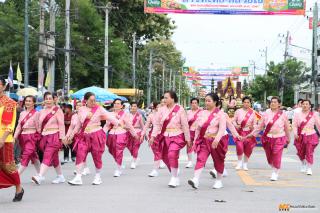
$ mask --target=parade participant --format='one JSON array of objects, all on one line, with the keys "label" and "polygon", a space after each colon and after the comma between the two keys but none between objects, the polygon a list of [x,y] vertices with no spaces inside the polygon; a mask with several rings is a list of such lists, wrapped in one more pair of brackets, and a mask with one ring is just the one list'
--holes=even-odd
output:
[{"label": "parade participant", "polygon": [[302,111],[302,103],[303,99],[298,99],[297,104],[295,106],[294,111],[293,109],[294,113],[294,114],[299,113]]},{"label": "parade participant", "polygon": [[[146,135],[147,130],[150,128],[147,139],[148,141],[151,137],[151,136],[153,129],[155,120],[154,119],[160,105],[156,102],[153,102],[152,105],[152,110],[148,117],[143,130],[140,140],[143,140],[145,135]],[[158,170],[160,167],[162,157],[161,152],[161,150],[159,144],[154,141],[154,143],[150,146],[153,152],[154,156],[154,163],[153,170],[147,175],[150,177],[157,177],[159,174]]]},{"label": "parade participant", "polygon": [[190,147],[192,146],[188,124],[187,115],[183,107],[177,104],[178,98],[175,92],[171,91],[167,91],[164,95],[165,106],[160,109],[157,113],[155,117],[155,121],[153,130],[149,142],[152,146],[156,138],[156,143],[159,143],[162,148],[162,159],[167,166],[171,174],[171,178],[168,186],[173,188],[180,185],[178,174],[178,166],[179,152],[186,144]]},{"label": "parade participant", "polygon": [[253,136],[257,137],[260,131],[264,130],[263,134],[261,138],[262,145],[265,151],[268,163],[272,167],[273,171],[270,180],[273,181],[277,181],[279,174],[279,170],[281,166],[282,153],[285,145],[290,143],[290,135],[289,128],[290,128],[288,119],[286,115],[280,108],[281,100],[277,97],[271,97],[270,110],[267,110],[263,115],[261,121],[250,134],[248,134],[246,138],[249,138]]},{"label": "parade participant", "polygon": [[102,156],[105,150],[106,135],[100,124],[101,120],[106,120],[116,126],[118,125],[117,120],[108,112],[102,107],[97,104],[95,94],[91,92],[87,92],[84,96],[84,100],[86,105],[80,108],[76,118],[77,118],[76,126],[72,132],[67,132],[67,139],[70,143],[74,137],[75,139],[75,143],[74,148],[76,152],[76,167],[77,173],[73,180],[67,182],[71,185],[82,185],[82,174],[88,153],[91,152],[92,157],[96,168],[96,173],[92,185],[100,185],[102,182],[101,178],[102,160]]},{"label": "parade participant", "polygon": [[[64,117],[65,131],[66,135],[70,127],[72,118],[73,117],[72,106],[71,104],[67,104],[64,109]],[[66,163],[70,161],[69,153],[71,152],[71,160],[74,162],[76,159],[76,154],[74,150],[72,148],[72,143],[71,146],[63,146],[64,156],[64,163]]]},{"label": "parade participant", "polygon": [[17,127],[14,135],[15,141],[19,141],[19,144],[21,148],[21,164],[18,170],[20,175],[24,172],[30,161],[34,164],[37,174],[39,174],[40,170],[40,161],[37,152],[37,143],[40,138],[40,134],[36,131],[40,128],[38,128],[39,112],[36,111],[34,107],[35,106],[36,98],[33,96],[26,96],[23,101],[23,105],[26,110],[21,112]]},{"label": "parade participant", "polygon": [[[230,132],[233,138],[239,140],[239,141],[243,140],[243,137],[239,135],[239,134],[233,124],[231,119],[227,113],[224,113],[224,114],[226,118],[226,128],[229,129]],[[212,177],[215,178],[217,177],[217,172],[214,168],[209,172]],[[225,167],[224,166],[224,170],[222,174],[222,177],[227,177],[228,175],[228,173]],[[225,131],[225,135],[227,135],[229,134],[227,130]],[[221,104],[219,107],[221,111]],[[228,140],[229,142],[229,137]]]},{"label": "parade participant", "polygon": [[251,101],[252,101],[250,97],[247,96],[242,99],[243,107],[235,112],[235,114],[233,118],[233,124],[237,130],[240,135],[246,139],[242,140],[238,140],[236,137],[235,139],[238,161],[236,168],[236,170],[238,170],[242,169],[246,171],[248,170],[248,161],[256,144],[256,140],[254,137],[246,138],[245,137],[249,134],[251,133],[254,128],[255,122],[255,115],[254,110],[250,108],[251,106]]},{"label": "parade participant", "polygon": [[210,154],[214,162],[214,167],[217,172],[217,178],[213,186],[214,189],[218,189],[223,187],[222,181],[222,177],[224,170],[224,163],[225,157],[228,147],[228,134],[226,134],[226,117],[223,111],[221,111],[219,107],[221,103],[217,94],[213,93],[206,94],[205,101],[206,109],[200,115],[196,122],[197,127],[196,132],[194,144],[195,151],[197,154],[197,161],[194,173],[194,177],[187,182],[196,190],[199,186],[199,178],[209,156]]},{"label": "parade participant", "polygon": [[[69,145],[71,150],[76,154],[74,147],[75,142],[74,135],[77,134],[73,132],[78,130],[74,129],[76,128],[78,120],[78,114],[80,109],[83,105],[81,101],[77,101],[75,104],[75,110],[73,116],[72,114],[71,123],[69,129],[66,135],[66,137],[69,141],[68,142]],[[81,174],[83,176],[89,175],[91,173],[89,168],[86,163],[86,161],[84,161],[83,164],[83,170]],[[78,174],[77,173],[76,169],[74,172],[74,175]],[[71,139],[71,135],[72,137],[74,139]]]},{"label": "parade participant", "polygon": [[54,103],[52,94],[50,92],[46,92],[44,95],[45,108],[40,111],[39,120],[38,130],[41,135],[41,139],[39,143],[39,149],[43,151],[43,161],[42,161],[39,174],[32,177],[32,179],[35,183],[39,185],[45,180],[44,176],[50,166],[54,166],[57,176],[52,182],[54,184],[64,183],[65,179],[62,173],[61,166],[59,159],[59,151],[62,145],[62,141],[65,139],[65,135],[64,116],[62,110],[57,106]]},{"label": "parade participant", "polygon": [[138,140],[137,140],[131,135],[129,135],[128,145],[127,145],[130,152],[133,158],[131,164],[131,169],[135,169],[137,165],[137,161],[139,149],[142,142],[143,142],[143,138],[141,138],[142,132],[144,128],[144,123],[142,115],[138,112],[138,106],[136,102],[132,102],[130,105],[130,111],[132,119],[132,125],[134,128],[138,136]]},{"label": "parade participant", "polygon": [[20,181],[20,177],[18,172],[16,168],[14,157],[14,142],[13,131],[15,126],[16,118],[16,103],[11,99],[4,94],[6,87],[6,82],[4,78],[0,78],[0,139],[0,188],[7,188],[13,186],[17,187],[16,188],[15,196],[12,202],[18,202],[22,200],[24,194],[24,190],[21,185]]},{"label": "parade participant", "polygon": [[[187,111],[189,128],[190,128],[190,135],[191,141],[194,141],[196,126],[195,127],[195,122],[197,119],[202,110],[201,109],[199,106],[199,99],[197,98],[192,98],[190,102],[191,105],[191,109]],[[192,158],[192,154],[193,150],[191,146],[191,148],[187,147],[187,150],[188,162],[186,166],[186,168],[191,168],[193,167]]]},{"label": "parade participant", "polygon": [[134,127],[132,125],[132,119],[129,113],[126,113],[123,109],[123,103],[120,98],[113,101],[113,110],[112,114],[118,121],[119,125],[117,126],[106,122],[104,129],[105,129],[105,132],[108,132],[108,138],[106,144],[109,150],[109,152],[113,157],[117,165],[117,168],[114,173],[114,177],[120,177],[122,173],[122,168],[123,152],[128,143],[129,133],[135,140],[139,140],[139,138],[135,131]]},{"label": "parade participant", "polygon": [[293,130],[295,139],[294,144],[297,150],[297,154],[302,163],[301,172],[305,173],[305,171],[307,175],[312,175],[313,156],[315,148],[316,148],[319,142],[318,140],[318,136],[315,130],[315,126],[319,131],[320,127],[320,121],[319,114],[311,110],[311,100],[302,100],[302,111],[294,114],[293,126]]}]

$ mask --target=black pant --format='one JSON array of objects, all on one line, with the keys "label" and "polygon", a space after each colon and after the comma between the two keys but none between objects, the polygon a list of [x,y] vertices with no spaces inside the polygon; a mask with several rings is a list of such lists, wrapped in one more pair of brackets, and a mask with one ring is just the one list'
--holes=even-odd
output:
[{"label": "black pant", "polygon": [[75,151],[72,150],[73,148],[73,144],[69,145],[71,146],[63,146],[64,155],[64,159],[69,159],[69,152],[71,151],[71,157],[73,160],[76,156],[76,155]]}]

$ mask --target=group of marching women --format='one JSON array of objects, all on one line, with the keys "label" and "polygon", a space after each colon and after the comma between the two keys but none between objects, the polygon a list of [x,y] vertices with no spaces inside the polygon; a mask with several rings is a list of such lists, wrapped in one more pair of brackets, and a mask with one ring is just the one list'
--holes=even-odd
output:
[{"label": "group of marching women", "polygon": [[[48,92],[44,94],[44,109],[38,112],[34,109],[36,99],[32,96],[25,97],[24,102],[25,111],[21,113],[16,130],[12,139],[18,141],[21,147],[21,164],[17,172],[21,175],[31,161],[36,169],[37,174],[31,178],[33,182],[40,185],[45,179],[45,175],[50,166],[54,168],[58,176],[51,182],[57,184],[65,182],[59,159],[59,150],[64,146],[70,146],[76,153],[76,169],[74,178],[67,182],[71,185],[82,185],[82,176],[89,173],[87,166],[87,155],[91,153],[95,168],[95,175],[92,184],[97,185],[102,184],[101,171],[103,163],[102,156],[107,146],[109,152],[113,157],[117,166],[113,177],[119,177],[122,173],[123,151],[128,148],[132,156],[131,169],[136,168],[139,148],[146,137],[154,156],[154,165],[149,177],[156,177],[162,162],[166,165],[171,175],[168,186],[174,188],[179,186],[179,160],[180,150],[187,146],[188,162],[186,168],[192,168],[192,152],[197,155],[193,178],[188,180],[188,184],[197,190],[200,177],[210,154],[213,161],[213,167],[210,173],[216,179],[213,188],[218,189],[223,187],[222,178],[226,175],[225,160],[228,149],[229,136],[228,129],[235,141],[238,160],[236,170],[248,170],[248,161],[257,142],[256,137],[261,137],[262,145],[265,151],[268,163],[272,169],[271,180],[275,182],[278,178],[283,149],[290,141],[290,126],[287,116],[280,108],[281,102],[278,97],[273,97],[268,110],[257,120],[257,113],[251,107],[251,97],[243,97],[243,107],[236,111],[234,118],[230,118],[221,109],[221,101],[216,93],[208,93],[205,98],[205,108],[201,109],[197,98],[191,99],[191,109],[186,112],[184,108],[178,104],[178,98],[175,92],[169,91],[164,94],[161,103],[152,102],[152,110],[145,124],[136,103],[132,103],[130,112],[124,111],[122,101],[118,99],[114,100],[112,113],[96,103],[95,94],[90,92],[85,94],[83,104],[77,105],[76,111],[72,117],[69,129],[65,133],[64,118],[63,113],[59,106],[55,105],[52,94]],[[311,110],[311,104],[309,100],[303,100],[301,111],[294,114],[293,131],[298,155],[302,163],[302,172],[312,175],[311,167],[313,163],[313,152],[318,143],[316,128],[320,128],[319,115]],[[5,155],[2,141],[6,141],[1,132],[0,151],[0,188],[18,185],[16,195],[22,199],[23,190],[17,181],[11,181],[10,173],[3,167]],[[101,126],[101,121],[105,121],[105,125]],[[12,134],[12,130],[8,130],[8,135]]]}]

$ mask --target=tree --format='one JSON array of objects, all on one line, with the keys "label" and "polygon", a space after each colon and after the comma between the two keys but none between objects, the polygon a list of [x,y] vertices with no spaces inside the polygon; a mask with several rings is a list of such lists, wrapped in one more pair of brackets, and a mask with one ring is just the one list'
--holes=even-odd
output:
[{"label": "tree", "polygon": [[269,66],[269,70],[267,75],[257,75],[256,77],[248,89],[248,93],[252,95],[255,99],[259,101],[263,101],[264,95],[264,91],[266,91],[268,96],[279,96],[279,88],[281,83],[280,78],[281,71],[284,71],[285,80],[284,83],[284,95],[283,106],[292,106],[294,103],[294,85],[301,83],[303,79],[305,79],[306,74],[310,69],[306,67],[305,63],[298,61],[295,59],[290,59],[284,62],[277,64],[273,63],[275,62],[270,62]]},{"label": "tree", "polygon": [[[165,84],[165,90],[169,89],[169,70],[171,69],[177,74],[176,81],[176,87],[177,89],[180,82],[181,67],[182,67],[184,63],[181,52],[177,50],[174,44],[171,40],[161,39],[163,40],[157,41],[148,42],[141,51],[140,50],[138,56],[140,59],[138,64],[137,75],[137,85],[144,90],[146,95],[148,78],[149,60],[150,51],[154,52],[153,53],[153,62],[152,67],[153,71],[152,75],[153,79],[156,78],[156,81],[161,81],[160,87],[162,87],[162,80]],[[189,95],[189,90],[182,76],[181,87],[182,97],[185,98]],[[161,91],[162,93],[162,88],[159,88],[159,84],[156,86],[153,82],[152,94],[152,98],[155,99],[155,91]],[[163,79],[162,73],[164,68],[165,72],[165,79]]]},{"label": "tree", "polygon": [[246,79],[245,78],[243,82],[242,89],[243,93],[246,94],[249,88],[249,87],[248,83]]}]

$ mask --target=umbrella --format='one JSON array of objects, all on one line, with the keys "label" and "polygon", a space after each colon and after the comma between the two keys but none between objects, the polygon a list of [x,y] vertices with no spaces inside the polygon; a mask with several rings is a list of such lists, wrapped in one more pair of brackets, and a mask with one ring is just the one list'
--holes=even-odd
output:
[{"label": "umbrella", "polygon": [[121,99],[123,101],[127,102],[129,100],[125,97],[121,96],[117,96],[117,98]]},{"label": "umbrella", "polygon": [[36,89],[31,87],[27,87],[29,88],[25,88],[18,90],[17,94],[18,96],[22,96],[24,97],[29,95],[36,96],[38,93]]},{"label": "umbrella", "polygon": [[88,87],[80,90],[72,94],[71,97],[71,98],[75,99],[74,98],[81,100],[84,97],[85,93],[90,92],[94,93],[98,102],[104,102],[108,101],[113,100],[118,96],[102,88],[94,86],[91,87]]}]

